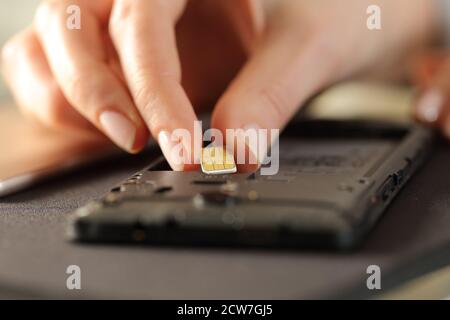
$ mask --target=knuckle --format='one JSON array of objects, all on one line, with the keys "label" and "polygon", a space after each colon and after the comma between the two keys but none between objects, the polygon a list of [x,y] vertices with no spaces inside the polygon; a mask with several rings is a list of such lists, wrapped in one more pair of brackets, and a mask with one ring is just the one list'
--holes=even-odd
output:
[{"label": "knuckle", "polygon": [[144,67],[142,69],[134,73],[133,77],[134,87],[135,87],[134,94],[134,99],[137,105],[141,108],[143,112],[147,113],[151,113],[157,99],[156,89],[154,84],[152,84],[148,76],[149,72]]},{"label": "knuckle", "polygon": [[[85,71],[79,71],[69,75],[65,75],[65,78],[63,88],[64,95],[69,103],[75,107],[79,112],[90,118],[95,118],[100,111],[109,108],[117,103],[117,101],[122,101],[124,93],[119,88],[114,86],[114,83],[111,83],[109,78],[104,76],[94,77],[86,70],[94,70],[95,67],[84,66]],[[97,74],[101,75],[104,70],[99,69],[95,69]],[[91,89],[95,87],[95,91]]]},{"label": "knuckle", "polygon": [[8,41],[1,49],[1,55],[0,59],[1,65],[1,72],[8,83],[13,79],[17,77],[16,73],[17,69],[16,68],[24,63],[27,63],[35,58],[38,53],[38,48],[35,42],[31,37],[31,33],[24,32],[17,35]]},{"label": "knuckle", "polygon": [[10,61],[19,56],[33,56],[36,50],[35,46],[34,46],[31,38],[31,34],[27,33],[21,33],[7,41],[5,45],[2,47],[1,58],[2,56],[2,61],[6,62]]},{"label": "knuckle", "polygon": [[169,1],[165,0],[152,0],[145,3],[146,0],[116,0],[114,6],[109,23],[109,31],[111,35],[118,36],[122,33],[125,26],[136,26],[136,23],[128,23],[132,20],[134,21],[137,17],[141,16],[141,11],[146,9],[146,17],[152,19],[161,19],[162,16],[171,20],[180,15],[186,4],[187,0],[173,0]]},{"label": "knuckle", "polygon": [[[94,105],[99,109],[103,107],[102,97],[108,96],[108,89],[107,84],[103,83],[82,72],[76,72],[65,77],[64,84],[64,92],[70,102],[79,109],[90,113],[96,111],[89,108]],[[96,88],[94,92],[92,92],[92,88]]]}]

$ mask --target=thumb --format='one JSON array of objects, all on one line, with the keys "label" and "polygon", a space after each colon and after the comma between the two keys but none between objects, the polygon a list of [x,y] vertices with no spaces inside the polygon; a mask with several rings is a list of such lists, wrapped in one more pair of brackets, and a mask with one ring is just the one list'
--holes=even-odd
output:
[{"label": "thumb", "polygon": [[[251,58],[221,98],[213,111],[212,120],[212,126],[224,132],[228,129],[244,129],[248,128],[275,129],[282,129],[292,117],[302,103],[318,90],[325,85],[330,78],[335,63],[324,47],[324,39],[319,36],[310,36],[302,41],[298,32],[292,32],[292,27],[286,27],[278,22],[274,28],[269,26],[266,33],[262,37]],[[249,149],[261,162],[261,155],[265,155],[267,150],[253,150]],[[270,140],[266,140],[266,143],[258,144],[270,146]],[[241,166],[240,171],[246,171],[247,166]]]}]

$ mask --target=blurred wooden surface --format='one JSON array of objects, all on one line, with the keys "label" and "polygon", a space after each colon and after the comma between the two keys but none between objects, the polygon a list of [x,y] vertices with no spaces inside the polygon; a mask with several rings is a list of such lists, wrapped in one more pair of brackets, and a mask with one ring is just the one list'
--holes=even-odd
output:
[{"label": "blurred wooden surface", "polygon": [[111,145],[104,137],[90,133],[58,131],[53,131],[26,120],[16,109],[10,106],[3,105],[0,109],[0,181],[11,177],[54,167],[69,166],[75,163],[80,162],[80,158],[87,158],[92,154],[96,154],[102,150],[106,151],[111,149]]}]

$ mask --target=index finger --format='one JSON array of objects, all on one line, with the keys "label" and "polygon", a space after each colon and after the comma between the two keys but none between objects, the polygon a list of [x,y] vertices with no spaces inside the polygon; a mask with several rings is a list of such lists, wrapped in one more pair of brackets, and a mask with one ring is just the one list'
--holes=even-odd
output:
[{"label": "index finger", "polygon": [[[193,161],[194,143],[202,143],[191,139],[182,139],[182,141],[172,141],[171,133],[178,129],[186,129],[190,133],[190,137],[194,137],[194,124],[196,117],[192,106],[186,94],[181,85],[181,68],[176,45],[175,34],[175,25],[186,4],[186,0],[167,1],[155,0],[149,1],[117,0],[113,8],[110,23],[110,33],[121,61],[126,80],[136,105],[154,137],[157,137],[161,148],[166,158],[173,169],[178,171],[189,169]],[[184,154],[181,162],[172,151],[178,142],[182,143]]]}]

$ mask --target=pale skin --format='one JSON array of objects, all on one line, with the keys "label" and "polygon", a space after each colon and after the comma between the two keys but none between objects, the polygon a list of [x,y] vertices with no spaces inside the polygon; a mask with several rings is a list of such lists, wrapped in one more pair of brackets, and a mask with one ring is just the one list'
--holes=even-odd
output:
[{"label": "pale skin", "polygon": [[[212,108],[212,126],[218,129],[256,127],[268,129],[282,129],[305,101],[320,90],[336,82],[370,70],[388,68],[416,48],[426,45],[436,33],[437,10],[433,1],[423,0],[202,0],[47,0],[40,5],[32,25],[10,40],[3,49],[2,59],[5,78],[18,104],[25,114],[48,126],[61,129],[90,130],[101,132],[126,151],[134,153],[142,149],[150,137],[156,137],[168,161],[174,170],[190,170],[192,166],[175,164],[170,155],[171,142],[166,135],[178,128],[192,129],[200,111]],[[366,29],[366,8],[374,3],[382,7],[383,29],[375,32]],[[66,29],[67,7],[76,4],[82,9],[82,26],[80,30]]]}]

